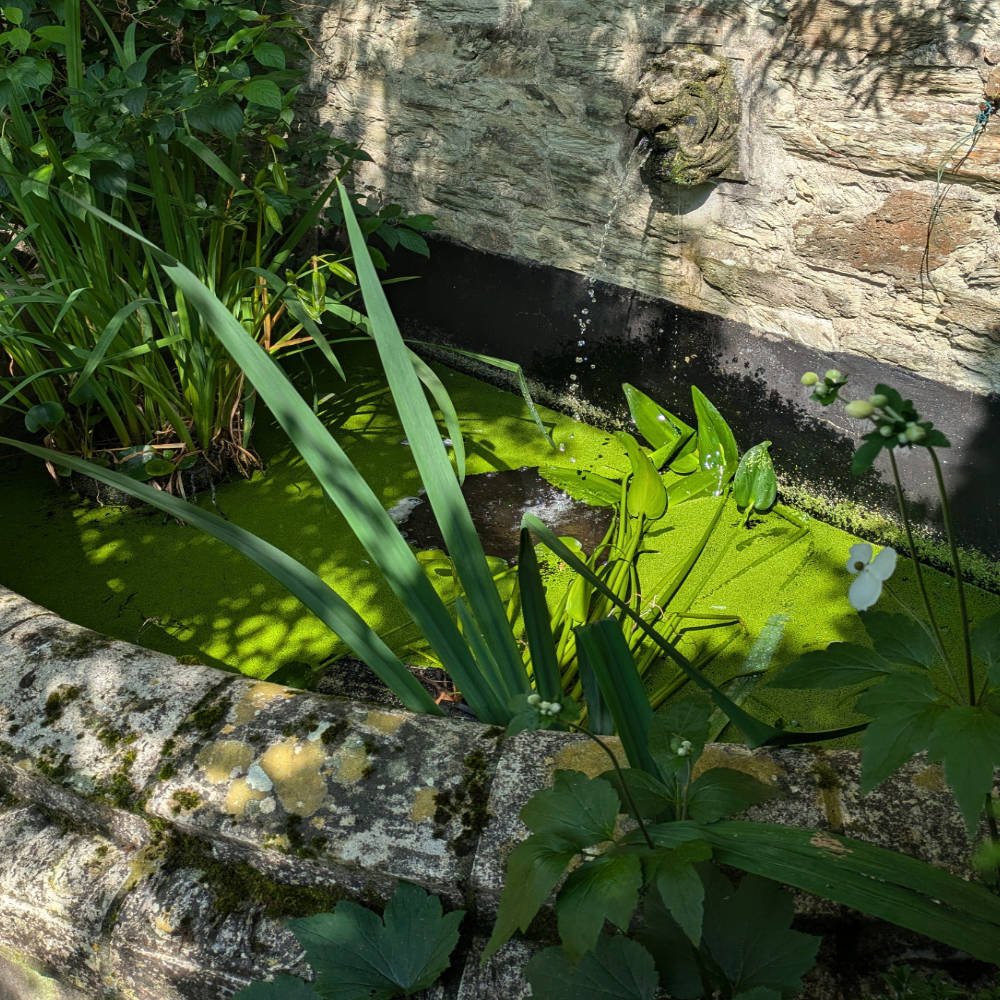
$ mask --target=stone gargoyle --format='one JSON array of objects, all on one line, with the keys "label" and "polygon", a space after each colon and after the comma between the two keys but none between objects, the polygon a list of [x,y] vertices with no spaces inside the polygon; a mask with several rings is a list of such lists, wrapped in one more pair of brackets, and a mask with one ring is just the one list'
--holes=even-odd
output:
[{"label": "stone gargoyle", "polygon": [[649,136],[653,145],[652,160],[655,176],[666,184],[694,186],[717,180],[739,179],[737,131],[740,119],[740,99],[727,60],[684,47],[651,57],[639,82],[634,102],[627,115],[628,124]]}]

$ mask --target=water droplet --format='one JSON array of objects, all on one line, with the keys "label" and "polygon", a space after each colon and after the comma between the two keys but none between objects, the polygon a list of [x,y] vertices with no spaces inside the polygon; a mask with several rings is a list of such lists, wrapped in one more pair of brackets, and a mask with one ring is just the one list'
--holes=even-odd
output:
[{"label": "water droplet", "polygon": [[570,462],[575,464],[576,463],[576,459],[574,458],[570,458]]},{"label": "water droplet", "polygon": [[661,413],[657,415],[657,420],[665,422],[666,420],[666,416]]},{"label": "water droplet", "polygon": [[589,313],[589,309],[585,308],[584,307],[581,311],[582,315],[588,315]]},{"label": "water droplet", "polygon": [[585,340],[579,340],[578,342],[578,346],[584,346],[586,342]]},{"label": "water droplet", "polygon": [[565,452],[566,448],[566,447],[564,443],[560,443],[557,449],[561,452]]}]

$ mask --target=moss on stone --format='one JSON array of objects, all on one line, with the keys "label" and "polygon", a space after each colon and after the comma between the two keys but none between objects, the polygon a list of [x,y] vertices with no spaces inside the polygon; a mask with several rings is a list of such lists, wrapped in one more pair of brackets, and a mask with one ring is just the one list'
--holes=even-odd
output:
[{"label": "moss on stone", "polygon": [[351,726],[347,719],[340,719],[329,726],[323,731],[320,737],[321,742],[327,747],[333,746],[340,742],[341,738]]},{"label": "moss on stone", "polygon": [[101,651],[110,647],[114,640],[97,632],[85,630],[78,633],[71,638],[60,638],[53,643],[53,654],[66,659],[77,660],[86,659]]},{"label": "moss on stone", "polygon": [[444,839],[447,835],[447,827],[454,818],[461,822],[461,831],[451,840],[450,848],[457,857],[465,857],[473,852],[489,817],[488,805],[491,771],[488,761],[481,750],[470,752],[464,759],[462,780],[453,789],[437,791],[433,819],[435,826],[435,836]]},{"label": "moss on stone", "polygon": [[215,688],[204,696],[191,711],[178,728],[177,733],[192,733],[201,736],[206,736],[213,732],[227,715],[231,707],[231,701],[226,691]]},{"label": "moss on stone", "polygon": [[171,797],[171,812],[176,815],[182,811],[190,811],[195,809],[203,800],[200,794],[190,789],[185,788],[174,791]]},{"label": "moss on stone", "polygon": [[210,845],[201,839],[172,830],[158,832],[154,850],[162,856],[160,870],[166,874],[185,869],[192,869],[201,873],[203,883],[213,892],[213,908],[221,914],[257,912],[274,919],[292,916],[302,917],[329,911],[346,895],[336,887],[312,885],[293,885],[270,878],[246,862],[229,860],[219,861],[213,856]]},{"label": "moss on stone", "polygon": [[82,690],[78,685],[60,685],[57,689],[50,693],[46,700],[44,708],[44,720],[43,725],[52,725],[61,718],[67,705],[80,697]]}]

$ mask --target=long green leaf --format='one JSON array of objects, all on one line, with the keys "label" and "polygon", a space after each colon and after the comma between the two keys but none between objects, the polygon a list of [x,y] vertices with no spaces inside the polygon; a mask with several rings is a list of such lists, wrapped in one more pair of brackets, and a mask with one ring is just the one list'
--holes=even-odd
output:
[{"label": "long green leaf", "polygon": [[702,827],[704,838],[712,845],[715,860],[796,887],[928,936],[987,961],[1000,964],[1000,898],[983,887],[955,877],[925,862],[876,846],[823,831],[797,829],[771,824],[728,821]]},{"label": "long green leaf", "polygon": [[341,203],[358,277],[379,355],[431,507],[468,598],[469,605],[499,667],[503,684],[510,698],[529,689],[527,674],[479,538],[432,413],[408,358],[404,344],[382,288],[345,188],[339,185]]},{"label": "long green leaf", "polygon": [[677,664],[689,679],[709,694],[713,701],[742,732],[751,747],[761,746],[770,740],[782,737],[783,733],[751,716],[731,700],[688,661],[677,649],[650,626],[629,606],[620,600],[616,594],[573,553],[534,515],[525,514],[522,520],[522,526],[528,528],[539,540],[602,593],[624,614],[628,617]]},{"label": "long green leaf", "polygon": [[[183,264],[113,218],[89,205],[85,210],[141,242],[159,262],[168,276],[245,373],[332,500],[449,671],[470,707],[484,723],[505,724],[509,715],[497,716],[489,690],[457,627],[403,537],[364,478],[266,352],[247,333],[215,295]],[[415,381],[405,346],[388,345],[387,354],[394,354],[395,368],[403,367]],[[445,455],[448,471],[460,498],[457,482]],[[492,594],[503,615],[495,587]],[[443,445],[438,434],[437,444],[443,455]],[[487,579],[493,584],[483,556]],[[431,412],[420,395],[429,417]],[[515,645],[507,627],[510,644]]]},{"label": "long green leaf", "polygon": [[635,663],[617,621],[609,617],[600,621],[574,629],[579,657],[595,675],[604,699],[615,721],[617,731],[631,766],[642,770],[658,779],[662,777],[648,749],[648,734],[652,713],[647,696],[640,682]]},{"label": "long green leaf", "polygon": [[517,569],[519,591],[522,604],[525,629],[537,689],[543,700],[558,701],[562,695],[561,679],[549,614],[536,556],[529,532],[521,529]]},{"label": "long green leaf", "polygon": [[45,461],[55,462],[96,480],[124,491],[213,536],[253,561],[285,587],[330,628],[397,694],[407,707],[414,711],[441,714],[438,706],[405,666],[347,602],[314,573],[274,546],[233,523],[164,492],[84,460],[12,439],[0,437],[0,443],[20,449]]}]

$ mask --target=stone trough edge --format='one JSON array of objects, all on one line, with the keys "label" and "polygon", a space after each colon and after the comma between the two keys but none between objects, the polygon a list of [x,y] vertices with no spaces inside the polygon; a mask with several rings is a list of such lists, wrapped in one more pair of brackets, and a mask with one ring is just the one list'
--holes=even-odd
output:
[{"label": "stone trough edge", "polygon": [[[600,774],[608,763],[594,743],[566,733],[525,733],[505,741],[497,727],[435,718],[299,691],[178,660],[86,630],[0,586],[0,782],[6,794],[0,810],[0,995],[14,999],[48,995],[60,1000],[94,997],[182,1000],[229,996],[249,980],[282,971],[304,972],[302,951],[266,901],[289,888],[289,908],[328,900],[385,901],[401,877],[469,910],[476,929],[467,959],[427,995],[441,999],[525,995],[519,970],[532,945],[514,942],[482,970],[474,953],[495,916],[508,852],[527,833],[519,818],[520,807],[562,767]],[[892,847],[959,872],[967,868],[969,840],[938,766],[915,760],[873,794],[860,798],[858,753],[844,750],[749,751],[734,744],[708,746],[700,766],[733,766],[778,787],[784,796],[747,812],[746,818],[825,830]],[[219,908],[232,895],[249,905]],[[824,912],[800,896],[799,907]]]}]

